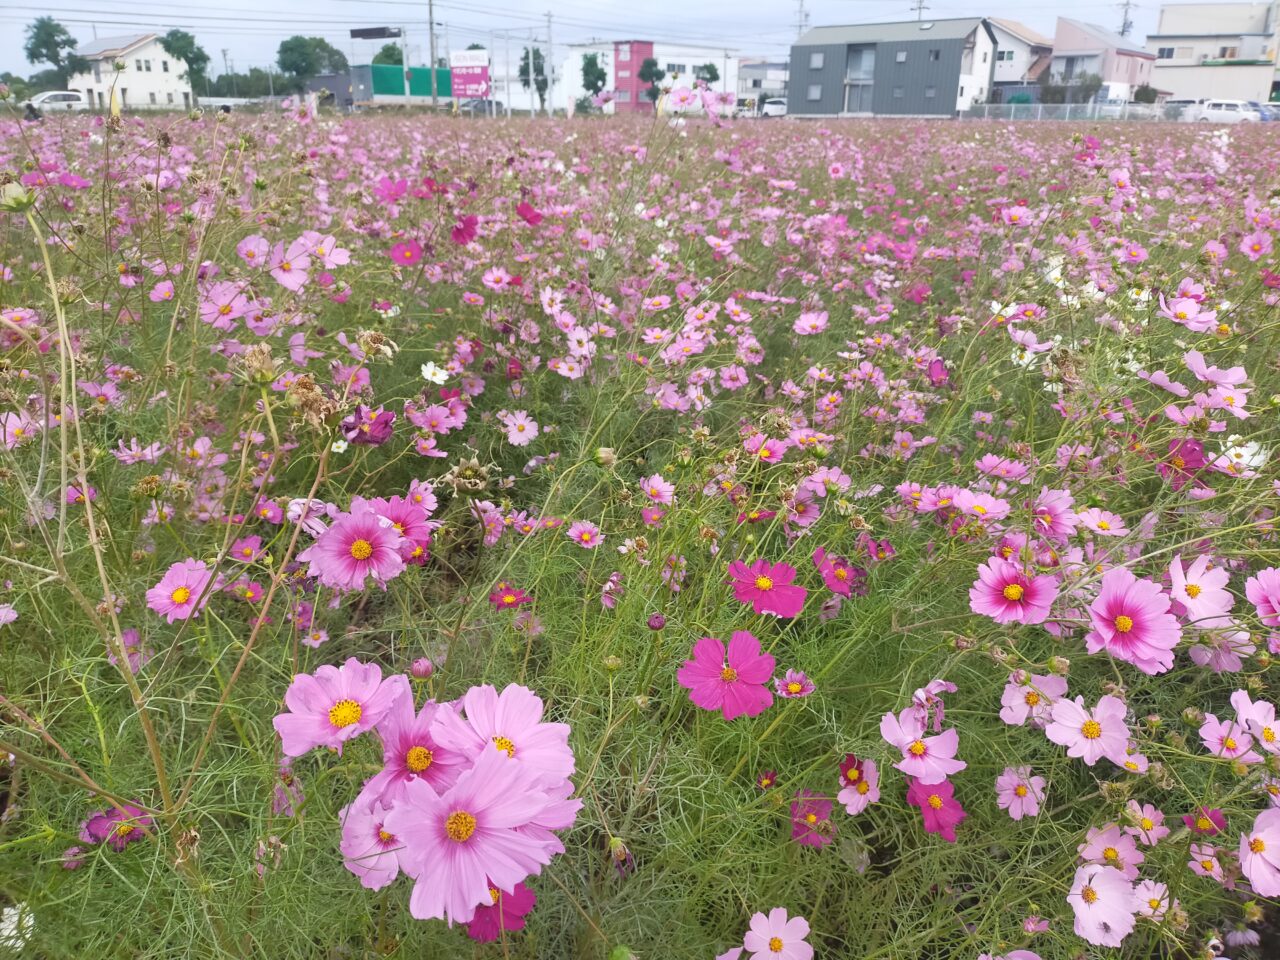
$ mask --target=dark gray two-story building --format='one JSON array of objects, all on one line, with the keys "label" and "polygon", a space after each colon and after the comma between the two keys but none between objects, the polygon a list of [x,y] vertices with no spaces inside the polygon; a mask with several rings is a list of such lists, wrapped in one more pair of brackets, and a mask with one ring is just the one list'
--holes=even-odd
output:
[{"label": "dark gray two-story building", "polygon": [[994,77],[996,40],[992,27],[983,17],[822,27],[809,30],[792,46],[788,100],[788,116],[951,116],[987,99]]}]

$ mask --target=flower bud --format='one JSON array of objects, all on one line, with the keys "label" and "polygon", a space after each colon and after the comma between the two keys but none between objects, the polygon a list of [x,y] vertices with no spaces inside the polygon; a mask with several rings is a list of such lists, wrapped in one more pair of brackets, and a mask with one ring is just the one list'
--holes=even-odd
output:
[{"label": "flower bud", "polygon": [[1053,656],[1048,660],[1048,667],[1051,672],[1058,675],[1065,676],[1069,673],[1070,665],[1070,661],[1067,657]]},{"label": "flower bud", "polygon": [[648,617],[647,624],[650,629],[656,631],[662,630],[666,624],[666,619],[664,615],[660,613],[653,613]]},{"label": "flower bud", "polygon": [[605,669],[613,673],[622,667],[622,660],[613,654],[608,656],[604,657],[602,662]]},{"label": "flower bud", "polygon": [[414,678],[421,680],[425,680],[431,677],[434,671],[434,667],[432,661],[428,658],[422,657],[414,660],[411,666],[411,673]]}]

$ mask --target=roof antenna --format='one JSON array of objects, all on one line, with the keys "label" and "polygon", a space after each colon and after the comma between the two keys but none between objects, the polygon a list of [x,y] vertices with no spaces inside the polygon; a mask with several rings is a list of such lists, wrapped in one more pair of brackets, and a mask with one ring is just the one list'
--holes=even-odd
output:
[{"label": "roof antenna", "polygon": [[923,20],[923,12],[928,9],[930,9],[924,2],[924,0],[914,0],[913,8],[917,13],[918,22]]}]

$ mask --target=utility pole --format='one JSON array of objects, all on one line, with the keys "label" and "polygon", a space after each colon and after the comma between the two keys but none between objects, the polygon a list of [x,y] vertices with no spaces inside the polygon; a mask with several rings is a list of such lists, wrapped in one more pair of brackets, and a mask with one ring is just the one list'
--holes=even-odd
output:
[{"label": "utility pole", "polygon": [[436,70],[436,54],[434,8],[434,0],[428,0],[429,14],[429,44],[431,97],[433,109],[438,106],[438,100]]},{"label": "utility pole", "polygon": [[409,105],[411,94],[410,69],[411,71],[409,49],[407,43],[407,27],[401,26],[400,31],[402,58],[401,68],[402,80],[404,85],[405,105]]},{"label": "utility pole", "polygon": [[924,0],[914,0],[913,10],[914,8],[917,13],[917,20],[922,22],[924,9],[930,9],[924,2]]},{"label": "utility pole", "polygon": [[548,100],[547,115],[551,116],[554,112],[555,80],[555,63],[552,28],[553,13],[549,11],[545,14],[547,23],[548,35],[548,49],[545,60],[545,69],[548,85]]},{"label": "utility pole", "polygon": [[805,9],[804,0],[797,0],[797,16],[796,25],[798,38],[805,32],[808,26],[809,18],[808,12]]},{"label": "utility pole", "polygon": [[238,97],[238,90],[236,81],[236,77],[234,69],[234,60],[230,60],[231,66],[231,76],[233,97]]},{"label": "utility pole", "polygon": [[1130,9],[1138,5],[1132,0],[1125,0],[1120,5],[1122,12],[1122,23],[1119,33],[1123,36],[1128,36],[1133,27],[1133,24],[1130,13]]},{"label": "utility pole", "polygon": [[512,102],[512,95],[510,57],[510,35],[508,33],[504,35],[505,57],[504,82],[506,119],[510,119]]}]

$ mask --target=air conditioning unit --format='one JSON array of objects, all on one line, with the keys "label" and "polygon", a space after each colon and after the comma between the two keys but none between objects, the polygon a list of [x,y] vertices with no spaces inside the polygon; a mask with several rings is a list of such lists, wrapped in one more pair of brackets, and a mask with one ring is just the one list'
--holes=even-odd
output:
[{"label": "air conditioning unit", "polygon": [[1207,54],[1201,54],[1199,60],[1202,64],[1212,59],[1211,55]]}]

